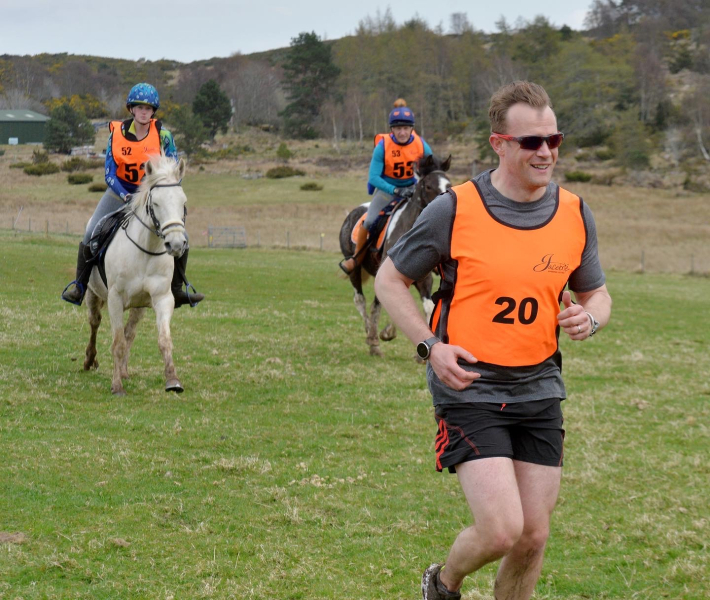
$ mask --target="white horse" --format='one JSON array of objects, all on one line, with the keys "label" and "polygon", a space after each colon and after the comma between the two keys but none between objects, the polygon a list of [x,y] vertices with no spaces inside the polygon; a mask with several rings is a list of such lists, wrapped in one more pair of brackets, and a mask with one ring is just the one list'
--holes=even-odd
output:
[{"label": "white horse", "polygon": [[[117,395],[125,395],[122,379],[128,377],[127,365],[131,346],[136,334],[137,325],[144,315],[147,307],[152,307],[156,315],[159,347],[165,364],[166,391],[182,392],[183,388],[177,377],[173,361],[170,323],[174,310],[174,300],[171,288],[175,260],[189,247],[184,222],[187,199],[181,186],[186,164],[182,159],[177,163],[170,157],[158,156],[145,163],[145,178],[127,206],[131,216],[117,232],[105,253],[105,268],[108,290],[101,277],[98,268],[93,268],[86,296],[91,332],[84,363],[85,370],[99,367],[96,358],[96,336],[101,320],[101,308],[107,303],[113,335],[112,351],[114,364],[111,391]],[[124,327],[123,312],[130,309],[129,318]]]}]

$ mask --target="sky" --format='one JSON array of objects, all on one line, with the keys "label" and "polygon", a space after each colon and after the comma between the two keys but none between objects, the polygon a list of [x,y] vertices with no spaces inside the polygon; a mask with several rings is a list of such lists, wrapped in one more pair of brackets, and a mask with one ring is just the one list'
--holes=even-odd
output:
[{"label": "sky", "polygon": [[441,24],[445,32],[449,30],[451,13],[466,13],[469,21],[477,31],[497,32],[496,24],[502,16],[513,27],[518,19],[529,21],[542,14],[555,26],[567,25],[576,30],[581,29],[592,0],[550,0],[540,3],[523,0],[402,0],[389,3],[378,0],[358,0],[351,2],[332,0],[170,0],[161,4],[159,0],[116,2],[89,0],[1,0],[0,5],[0,55],[33,55],[41,53],[64,53],[136,60],[142,58],[148,60],[170,59],[185,63],[217,57],[228,57],[236,53],[247,54],[286,47],[302,32],[314,32],[327,41],[354,34],[360,21],[368,17],[374,18],[389,8],[396,23],[401,24],[417,15],[433,28]]}]

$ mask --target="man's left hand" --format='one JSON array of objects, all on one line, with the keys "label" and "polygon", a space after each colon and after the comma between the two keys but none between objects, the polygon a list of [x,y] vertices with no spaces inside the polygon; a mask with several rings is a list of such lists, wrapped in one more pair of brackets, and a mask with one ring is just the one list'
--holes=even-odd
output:
[{"label": "man's left hand", "polygon": [[564,291],[562,298],[564,309],[558,315],[558,323],[565,333],[573,340],[581,341],[589,337],[591,330],[591,326],[589,318],[582,305],[573,303],[569,291]]}]

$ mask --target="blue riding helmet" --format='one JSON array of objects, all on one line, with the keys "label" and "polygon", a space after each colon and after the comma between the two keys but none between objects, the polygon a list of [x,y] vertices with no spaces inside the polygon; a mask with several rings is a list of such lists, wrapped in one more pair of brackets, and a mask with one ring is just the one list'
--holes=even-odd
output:
[{"label": "blue riding helmet", "polygon": [[156,110],[158,110],[160,103],[158,91],[155,87],[147,83],[140,83],[133,86],[128,94],[126,101],[126,106],[129,112],[132,105],[141,104],[146,104],[151,106]]},{"label": "blue riding helmet", "polygon": [[409,126],[414,127],[415,121],[414,113],[407,107],[395,107],[389,114],[389,127],[398,126]]}]

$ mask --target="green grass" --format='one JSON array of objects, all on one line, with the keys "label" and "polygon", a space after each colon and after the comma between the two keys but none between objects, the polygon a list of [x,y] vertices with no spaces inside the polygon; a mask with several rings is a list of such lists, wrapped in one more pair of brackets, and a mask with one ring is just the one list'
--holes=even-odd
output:
[{"label": "green grass", "polygon": [[[434,421],[423,368],[413,363],[413,348],[402,338],[383,346],[384,359],[369,358],[348,283],[336,276],[338,256],[333,253],[192,249],[189,274],[208,299],[196,309],[180,308],[172,321],[176,366],[186,392],[179,396],[163,393],[162,368],[151,311],[142,324],[132,352],[126,398],[112,398],[108,315],[99,336],[99,371],[85,373],[80,369],[88,336],[85,310],[62,303],[58,294],[72,275],[74,240],[0,233],[0,532],[23,535],[0,545],[0,598],[44,599],[85,598],[239,598],[310,599],[417,598],[420,573],[432,560],[441,560],[458,531],[470,521],[456,478],[433,471]],[[706,318],[710,279],[610,273],[608,284],[615,301],[612,324],[595,339],[581,344],[563,343],[569,400],[565,402],[567,442],[563,487],[536,599],[658,599],[701,600],[710,588],[708,556],[708,399],[710,395],[710,333]],[[490,599],[494,566],[488,566],[464,585],[466,599]]]}]

